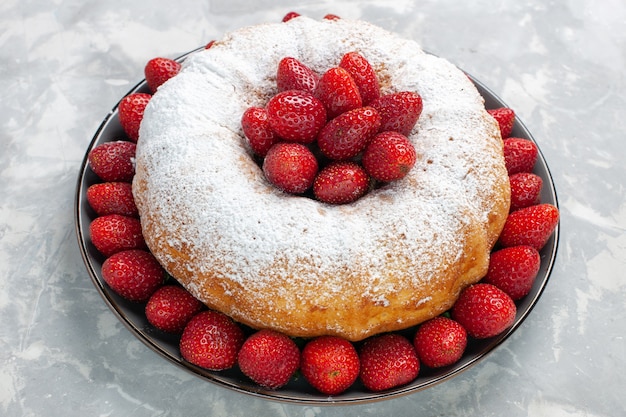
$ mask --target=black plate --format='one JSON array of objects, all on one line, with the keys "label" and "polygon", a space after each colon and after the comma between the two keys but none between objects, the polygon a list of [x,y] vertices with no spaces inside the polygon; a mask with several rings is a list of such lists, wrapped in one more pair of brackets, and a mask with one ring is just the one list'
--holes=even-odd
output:
[{"label": "black plate", "polygon": [[[145,305],[130,302],[120,297],[109,288],[102,278],[101,267],[104,258],[90,242],[89,225],[96,216],[86,200],[86,191],[89,186],[100,181],[88,166],[87,154],[100,143],[127,138],[120,125],[116,105],[102,122],[88,147],[80,169],[75,196],[75,226],[80,250],[88,272],[96,288],[106,303],[123,324],[142,342],[170,362],[208,381],[233,390],[266,399],[293,403],[323,405],[350,404],[379,401],[412,393],[428,388],[454,377],[482,360],[517,329],[535,306],[547,283],[556,257],[559,234],[559,225],[541,252],[541,266],[531,292],[517,303],[517,315],[513,325],[505,332],[495,337],[483,340],[469,340],[465,354],[457,364],[436,370],[423,367],[417,379],[405,386],[379,393],[368,392],[358,382],[347,391],[338,396],[330,397],[318,393],[300,377],[294,378],[287,386],[275,391],[265,390],[254,384],[236,368],[227,371],[213,372],[191,365],[181,359],[178,347],[178,337],[163,333],[155,329],[148,323],[144,313]],[[540,151],[534,172],[543,179],[542,202],[558,206],[557,197],[552,177],[543,155]],[[470,76],[485,100],[487,109],[507,106],[503,101],[481,83]],[[512,136],[534,140],[531,134],[517,117]],[[127,93],[149,92],[143,80]]]}]

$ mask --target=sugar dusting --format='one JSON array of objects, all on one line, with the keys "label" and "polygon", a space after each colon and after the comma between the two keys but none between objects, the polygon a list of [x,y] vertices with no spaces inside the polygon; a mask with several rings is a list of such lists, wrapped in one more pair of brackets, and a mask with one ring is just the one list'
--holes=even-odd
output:
[{"label": "sugar dusting", "polygon": [[[424,53],[415,42],[402,39],[376,26],[355,20],[317,21],[302,17],[286,23],[261,25],[234,32],[211,48],[188,57],[180,74],[162,86],[145,111],[137,152],[138,174],[145,182],[146,191],[136,196],[144,224],[158,225],[159,245],[190,254],[183,268],[194,274],[215,273],[217,277],[232,283],[223,288],[228,296],[236,290],[259,295],[270,288],[284,298],[284,309],[295,309],[305,299],[315,306],[326,306],[347,295],[370,299],[382,306],[391,304],[400,288],[419,288],[441,275],[441,269],[463,257],[466,236],[461,231],[476,223],[484,230],[493,203],[490,190],[501,171],[500,147],[493,144],[493,123],[485,123],[482,98],[464,74],[448,62]],[[320,72],[337,65],[344,53],[355,50],[364,55],[378,71],[385,91],[415,90],[423,97],[424,111],[410,138],[421,156],[413,170],[402,180],[372,192],[351,205],[330,206],[302,197],[285,195],[267,183],[260,168],[253,161],[240,128],[241,115],[250,105],[263,105],[275,90],[275,72],[280,58],[293,56]],[[184,261],[173,259],[158,247],[150,247],[164,264]],[[192,281],[186,285],[199,298],[210,301]],[[271,299],[260,299],[267,311],[276,308]],[[416,306],[430,301],[428,296],[413,301]]]}]

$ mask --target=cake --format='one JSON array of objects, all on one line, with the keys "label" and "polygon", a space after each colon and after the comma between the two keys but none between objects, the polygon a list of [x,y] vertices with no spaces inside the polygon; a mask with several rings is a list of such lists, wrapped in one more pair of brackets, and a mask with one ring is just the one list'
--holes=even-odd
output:
[{"label": "cake", "polygon": [[[145,109],[139,134],[133,190],[147,246],[167,271],[201,302],[254,329],[270,328],[294,337],[336,335],[355,341],[380,333],[408,328],[449,310],[463,289],[486,275],[490,253],[508,216],[510,191],[498,124],[485,111],[483,99],[467,76],[450,62],[422,51],[419,45],[366,22],[350,20],[314,20],[302,16],[288,21],[242,28],[185,59],[181,71],[157,90]],[[415,91],[423,98],[423,109],[417,125],[408,136],[420,157],[405,178],[376,188],[351,204],[328,205],[304,196],[286,194],[269,184],[246,142],[241,129],[241,116],[248,107],[263,106],[276,91],[276,68],[282,57],[295,57],[319,72],[337,65],[343,54],[355,50],[367,58],[377,73],[382,92]]]}]

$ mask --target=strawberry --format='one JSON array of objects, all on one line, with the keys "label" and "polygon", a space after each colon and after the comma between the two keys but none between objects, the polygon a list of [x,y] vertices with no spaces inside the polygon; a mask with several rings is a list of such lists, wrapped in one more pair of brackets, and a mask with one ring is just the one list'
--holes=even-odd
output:
[{"label": "strawberry", "polygon": [[128,141],[114,141],[103,143],[95,147],[89,152],[88,159],[91,170],[104,181],[111,182],[121,181],[124,182],[131,182],[134,175],[134,161],[136,150],[136,144]]},{"label": "strawberry", "polygon": [[317,160],[311,151],[305,145],[298,143],[280,142],[271,147],[263,162],[262,169],[268,181],[280,189],[288,193],[297,194],[303,193],[312,186],[318,171],[318,164]]},{"label": "strawberry", "polygon": [[538,156],[538,149],[535,143],[529,139],[517,138],[508,138],[503,141],[504,145],[503,150],[505,161],[505,163],[509,176],[521,172],[532,172]]},{"label": "strawberry", "polygon": [[380,87],[377,76],[373,68],[367,59],[357,52],[349,52],[344,55],[339,63],[339,67],[346,69],[353,79],[360,93],[363,105],[367,105],[372,101],[380,97]]},{"label": "strawberry", "polygon": [[138,212],[132,192],[132,184],[125,182],[106,182],[104,183],[97,183],[89,186],[86,193],[86,197],[89,204],[98,216],[113,214],[118,214],[131,217],[138,217]]},{"label": "strawberry", "polygon": [[270,99],[266,106],[268,117],[268,121],[271,127],[277,135],[286,140],[308,144],[314,141],[319,131],[326,124],[326,111],[321,101],[308,92],[293,90],[278,93]]},{"label": "strawberry", "polygon": [[470,336],[479,339],[492,337],[501,333],[512,325],[515,319],[516,313],[516,305],[509,295],[500,289],[493,285],[485,283],[479,283],[470,286],[463,290],[453,307],[451,312],[452,318],[461,324]]},{"label": "strawberry", "polygon": [[158,329],[165,332],[170,333],[177,334],[181,333],[191,318],[204,309],[204,305],[186,290],[178,285],[165,285],[158,289],[152,295],[148,301],[145,308],[145,312],[148,322]]},{"label": "strawberry", "polygon": [[361,107],[345,112],[328,122],[320,131],[317,139],[317,143],[322,153],[329,158],[335,160],[344,160],[354,157],[364,149],[371,139],[377,132],[380,126],[380,117],[377,111],[371,107]]},{"label": "strawberry", "polygon": [[237,355],[244,341],[245,336],[242,329],[229,317],[222,313],[212,310],[205,310],[195,315],[186,325],[180,338],[179,347],[182,358],[190,363],[206,369],[217,371],[228,369],[234,366],[237,360]]},{"label": "strawberry", "polygon": [[323,19],[328,20],[338,20],[341,18],[338,15],[332,14],[329,13],[324,16]]},{"label": "strawberry", "polygon": [[523,245],[533,246],[538,252],[544,246],[554,231],[558,223],[560,215],[558,208],[550,204],[538,204],[511,212],[506,221],[499,239],[500,244],[504,247]]},{"label": "strawberry", "polygon": [[522,246],[524,245],[504,248],[493,252],[490,259],[487,275],[483,278],[483,282],[494,285],[504,291],[514,300],[518,300],[527,295],[531,289],[539,270],[541,261],[540,255],[536,249],[530,246]]},{"label": "strawberry", "polygon": [[514,125],[515,119],[515,112],[510,108],[504,107],[493,109],[486,110],[497,122],[503,139],[510,137]]},{"label": "strawberry", "polygon": [[408,339],[397,333],[389,333],[383,335],[370,338],[366,340],[360,350],[359,356],[361,365],[360,378],[366,389],[373,391],[381,391],[407,384],[416,378],[419,372],[420,364],[415,348]]},{"label": "strawberry", "polygon": [[270,127],[267,116],[267,112],[265,108],[257,107],[250,107],[243,114],[241,123],[244,134],[250,146],[255,154],[261,157],[264,157],[273,144],[277,142],[279,138]]},{"label": "strawberry", "polygon": [[253,334],[245,340],[238,354],[238,364],[241,371],[255,382],[268,389],[277,389],[287,384],[300,365],[300,352],[295,342],[284,334],[272,330],[264,329]]},{"label": "strawberry", "polygon": [[405,91],[401,92],[383,95],[368,104],[374,108],[381,114],[381,124],[380,131],[395,131],[405,136],[409,135],[416,124],[421,114],[423,108],[423,104],[421,96],[414,92]]},{"label": "strawberry", "polygon": [[426,366],[433,368],[444,367],[457,362],[462,356],[467,345],[467,333],[464,327],[457,322],[445,316],[438,316],[421,324],[416,333],[414,339],[414,345],[420,361]]},{"label": "strawberry", "polygon": [[348,340],[335,336],[320,336],[309,341],[303,349],[301,359],[301,371],[305,379],[316,389],[320,392],[327,395],[337,395],[348,389],[358,377],[360,368],[359,356],[354,346]]},{"label": "strawberry", "polygon": [[165,271],[151,253],[144,250],[133,249],[119,252],[112,255],[103,262],[101,270],[102,276],[105,282],[118,294],[128,300],[135,302],[146,302],[154,292],[163,284],[165,276]]},{"label": "strawberry", "polygon": [[300,16],[300,14],[296,12],[292,11],[290,12],[289,12],[282,18],[282,22],[286,22],[292,19]]},{"label": "strawberry", "polygon": [[540,203],[540,195],[543,184],[542,178],[535,174],[526,172],[520,172],[509,177],[511,192],[511,201],[510,210],[512,211]]},{"label": "strawberry", "polygon": [[363,155],[362,163],[366,171],[376,180],[386,182],[401,179],[409,172],[416,162],[417,156],[415,149],[407,137],[397,132],[389,131],[377,134],[371,141],[366,148]]},{"label": "strawberry", "polygon": [[296,59],[291,57],[285,57],[279,62],[276,80],[278,91],[296,90],[300,90],[312,93],[314,92],[320,77],[311,69]]},{"label": "strawberry", "polygon": [[369,176],[361,166],[353,162],[346,161],[344,162],[335,162],[325,167],[320,171],[315,180],[313,186],[313,192],[316,199],[323,202],[331,204],[343,204],[355,201],[366,193],[369,187],[370,181]]},{"label": "strawberry", "polygon": [[339,67],[328,69],[321,77],[315,91],[315,95],[325,106],[329,120],[345,112],[357,108],[362,107],[362,100],[357,86],[351,75],[346,69]]},{"label": "strawberry", "polygon": [[144,249],[146,246],[142,233],[141,225],[138,218],[124,216],[117,214],[111,214],[98,217],[91,222],[90,227],[90,236],[93,244],[99,252],[108,257],[117,252],[132,249]]},{"label": "strawberry", "polygon": [[121,126],[131,141],[136,143],[138,141],[140,124],[146,107],[152,96],[146,93],[134,93],[126,96],[121,100],[118,106],[118,115]]},{"label": "strawberry", "polygon": [[181,68],[181,64],[174,60],[167,58],[157,57],[148,61],[144,69],[145,78],[149,88],[153,93],[165,82],[176,75],[177,75]]}]

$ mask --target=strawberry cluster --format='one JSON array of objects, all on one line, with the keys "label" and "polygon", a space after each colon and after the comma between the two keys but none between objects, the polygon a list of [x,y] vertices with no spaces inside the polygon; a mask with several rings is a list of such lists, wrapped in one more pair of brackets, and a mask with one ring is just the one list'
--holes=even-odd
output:
[{"label": "strawberry cluster", "polygon": [[262,159],[262,169],[268,181],[281,190],[293,194],[311,193],[314,198],[325,203],[338,204],[353,202],[362,196],[373,186],[373,182],[385,183],[403,178],[415,164],[417,157],[415,149],[407,137],[417,122],[422,110],[422,100],[418,93],[407,91],[382,95],[375,70],[365,57],[355,51],[344,54],[337,66],[329,69],[320,75],[294,57],[285,57],[279,62],[276,75],[277,93],[271,97],[264,107],[249,107],[242,116],[242,129],[250,147],[257,157]]},{"label": "strawberry cluster", "polygon": [[[180,355],[185,361],[216,372],[237,366],[250,380],[267,389],[278,389],[288,383],[298,371],[311,386],[324,395],[337,395],[352,387],[358,379],[368,391],[382,391],[407,384],[416,379],[422,368],[440,368],[456,364],[472,341],[496,336],[511,327],[516,315],[516,302],[529,293],[540,268],[540,251],[553,233],[559,220],[559,211],[554,205],[540,203],[542,179],[533,172],[538,155],[536,144],[528,139],[510,137],[516,120],[513,110],[506,108],[488,110],[499,124],[504,142],[504,157],[511,184],[511,211],[490,261],[488,272],[481,282],[466,288],[450,311],[405,332],[377,335],[356,344],[335,336],[322,336],[306,340],[296,340],[273,330],[253,330],[241,325],[222,313],[208,309],[177,283],[173,282],[146,247],[131,187],[139,122],[151,94],[135,93],[123,98],[118,107],[120,123],[127,135],[127,139],[102,143],[88,153],[89,168],[102,180],[88,187],[86,196],[93,213],[89,231],[92,244],[105,258],[101,271],[103,279],[112,290],[129,301],[144,304],[147,320],[158,330],[179,336]],[[410,93],[382,96],[366,60],[357,54],[349,53],[338,67],[319,77],[296,60],[286,58],[279,67],[277,81],[279,92],[265,108],[252,108],[244,115],[242,123],[251,147],[263,158],[269,178],[275,170],[270,155],[276,153],[279,160],[296,160],[303,170],[316,171],[313,190],[323,201],[342,202],[344,193],[328,185],[342,182],[369,183],[372,176],[379,181],[390,181],[368,163],[367,148],[373,146],[380,147],[371,163],[386,174],[398,169],[381,164],[385,146],[371,144],[388,141],[385,136],[407,136],[421,112],[421,98]],[[177,73],[179,66],[158,57],[146,65],[146,79],[151,92]],[[284,118],[270,129],[266,129],[267,122],[290,106],[306,108],[306,115],[320,114],[319,119],[296,118],[296,124]],[[304,148],[310,153],[313,143],[329,162],[320,172],[309,168],[319,164],[318,157],[304,159],[290,148]],[[350,107],[333,103],[332,95],[338,92],[352,98]]]}]

